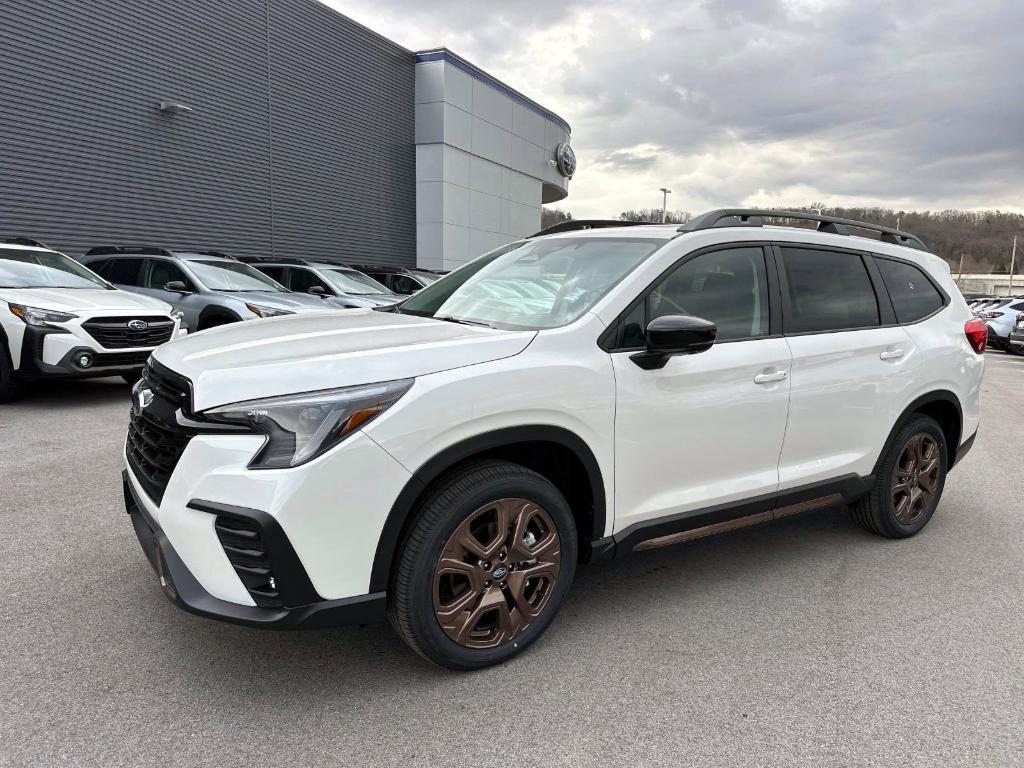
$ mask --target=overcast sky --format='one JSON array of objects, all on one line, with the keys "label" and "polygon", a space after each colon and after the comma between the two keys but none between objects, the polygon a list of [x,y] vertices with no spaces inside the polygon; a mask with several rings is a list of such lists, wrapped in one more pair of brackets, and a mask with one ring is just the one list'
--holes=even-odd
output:
[{"label": "overcast sky", "polygon": [[447,46],[569,121],[579,165],[563,207],[578,216],[613,216],[627,208],[660,207],[662,185],[674,190],[668,207],[693,211],[732,205],[878,204],[904,209],[991,208],[1024,211],[1024,2],[1017,0],[749,0],[650,2],[646,0],[451,0],[327,0],[327,4],[411,49]]}]

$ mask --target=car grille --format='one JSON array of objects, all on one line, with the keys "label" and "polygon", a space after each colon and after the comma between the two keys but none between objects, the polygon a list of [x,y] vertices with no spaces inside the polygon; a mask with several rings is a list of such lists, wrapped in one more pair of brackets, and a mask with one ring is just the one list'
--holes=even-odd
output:
[{"label": "car grille", "polygon": [[145,364],[150,354],[150,351],[140,351],[136,352],[114,353],[101,353],[94,356],[92,368],[96,369],[101,368],[123,368],[141,366]]},{"label": "car grille", "polygon": [[[147,316],[145,317],[103,317],[93,318],[82,324],[82,328],[104,348],[113,349],[136,348],[151,348],[169,341],[173,332],[174,321],[164,316]],[[128,324],[136,320],[144,321],[148,325],[145,329],[136,331],[131,329]]]},{"label": "car grille", "polygon": [[188,379],[168,369],[154,360],[150,360],[142,372],[142,377],[154,395],[160,397],[174,405],[187,407],[190,396],[191,387]]},{"label": "car grille", "polygon": [[139,413],[132,413],[129,425],[126,447],[126,453],[129,465],[147,493],[157,504],[161,502],[167,485],[174,470],[193,434],[181,428],[173,429],[151,417],[144,410]]},{"label": "car grille", "polygon": [[161,502],[168,482],[188,443],[196,433],[179,425],[176,416],[179,409],[188,412],[190,396],[190,382],[183,377],[150,360],[141,373],[145,384],[152,393],[152,400],[145,408],[132,407],[126,444],[126,454],[129,465],[146,492],[157,504]]},{"label": "car grille", "polygon": [[253,522],[232,517],[218,516],[215,521],[214,528],[228,559],[242,582],[257,605],[264,608],[281,608],[283,605],[272,569],[272,565],[259,527]]}]

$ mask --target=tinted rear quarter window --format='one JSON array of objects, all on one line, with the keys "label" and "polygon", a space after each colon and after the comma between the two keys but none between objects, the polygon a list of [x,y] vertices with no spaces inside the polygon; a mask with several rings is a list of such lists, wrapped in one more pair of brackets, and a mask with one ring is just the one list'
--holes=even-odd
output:
[{"label": "tinted rear quarter window", "polygon": [[876,327],[880,324],[877,300],[870,278],[859,254],[803,248],[780,247],[790,300],[789,312],[785,319],[786,333],[804,333],[847,330]]},{"label": "tinted rear quarter window", "polygon": [[942,296],[925,274],[916,265],[875,256],[875,261],[892,302],[899,323],[913,323],[929,316],[944,306],[944,300]]},{"label": "tinted rear quarter window", "polygon": [[113,283],[122,285],[137,286],[141,286],[140,275],[143,260],[139,258],[125,258],[123,259],[112,259],[105,275],[106,279]]}]

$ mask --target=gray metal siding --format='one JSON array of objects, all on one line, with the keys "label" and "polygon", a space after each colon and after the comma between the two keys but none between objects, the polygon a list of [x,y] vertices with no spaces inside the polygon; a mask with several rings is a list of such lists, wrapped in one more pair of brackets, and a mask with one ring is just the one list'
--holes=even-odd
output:
[{"label": "gray metal siding", "polygon": [[[342,254],[355,260],[415,263],[414,56],[311,0],[181,0],[143,3],[126,0],[83,0],[49,3],[32,0],[0,0],[0,236],[19,234],[38,238],[75,256],[101,242],[143,242],[177,248],[215,248],[239,255],[303,254],[323,258]],[[182,101],[196,111],[170,116],[156,109],[161,100]]]}]

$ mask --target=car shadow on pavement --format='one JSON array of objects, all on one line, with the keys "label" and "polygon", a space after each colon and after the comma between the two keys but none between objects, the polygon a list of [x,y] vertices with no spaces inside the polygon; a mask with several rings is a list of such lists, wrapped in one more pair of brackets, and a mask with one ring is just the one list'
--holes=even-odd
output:
[{"label": "car shadow on pavement", "polygon": [[22,409],[27,410],[38,407],[84,407],[114,403],[121,401],[128,404],[132,388],[119,377],[106,377],[104,378],[77,380],[44,380],[28,382],[23,393],[18,399],[0,406],[4,409]]},{"label": "car shadow on pavement", "polygon": [[[775,524],[624,557],[608,563],[581,567],[559,617],[531,651],[502,666],[512,674],[520,674],[532,665],[598,664],[597,658],[579,659],[581,645],[628,643],[639,626],[659,627],[668,601],[673,611],[686,613],[688,603],[713,601],[729,599],[736,592],[750,589],[781,573],[821,559],[821,547],[838,548],[865,543],[866,535],[838,510],[792,518]],[[184,614],[163,600],[151,573],[144,577],[141,564],[135,576],[145,578],[144,600],[159,601],[160,606],[148,620],[164,626],[163,652],[169,655],[157,664],[178,667],[190,658],[203,657],[202,669],[194,669],[197,684],[236,688],[260,679],[260,690],[273,691],[283,685],[294,695],[312,701],[333,690],[346,699],[360,689],[378,692],[392,688],[406,696],[430,692],[439,681],[451,679],[451,673],[425,662],[412,652],[386,623],[309,631],[275,632],[228,625]],[[736,627],[717,625],[716,632],[745,631],[751,618],[749,606],[735,612]],[[485,670],[480,675],[505,673]]]}]

